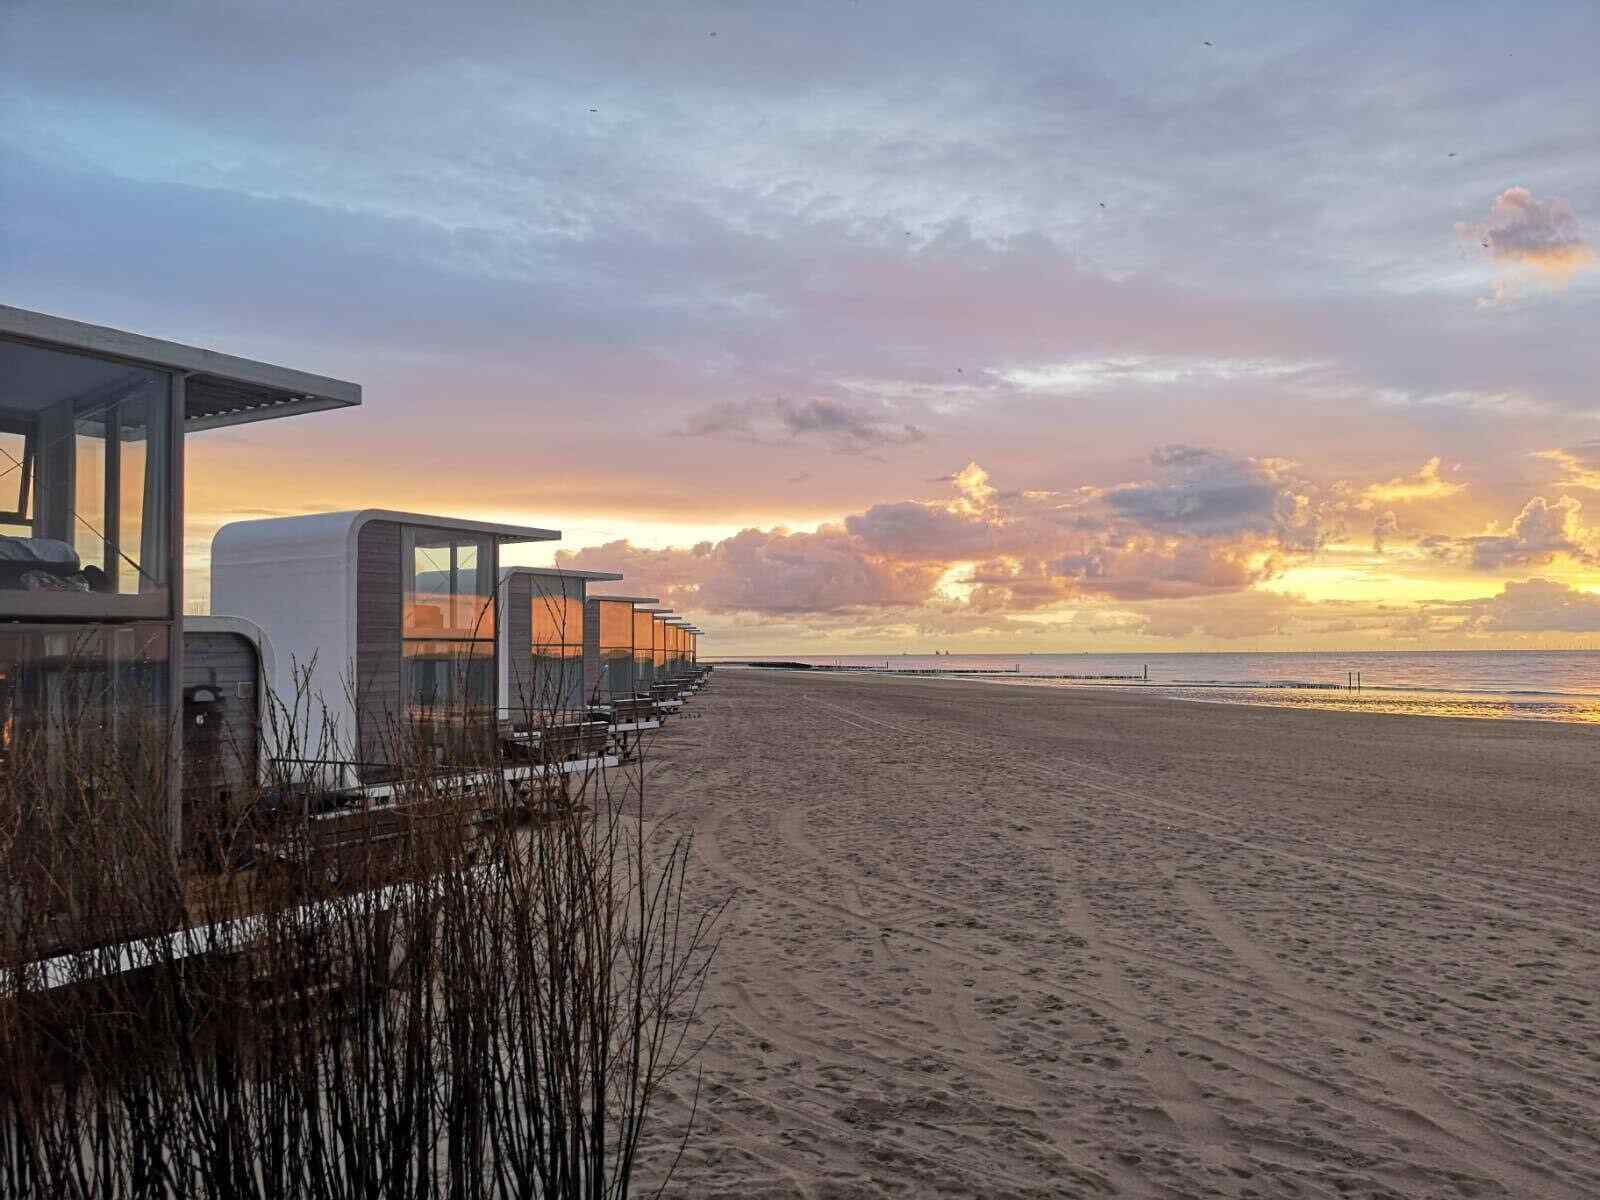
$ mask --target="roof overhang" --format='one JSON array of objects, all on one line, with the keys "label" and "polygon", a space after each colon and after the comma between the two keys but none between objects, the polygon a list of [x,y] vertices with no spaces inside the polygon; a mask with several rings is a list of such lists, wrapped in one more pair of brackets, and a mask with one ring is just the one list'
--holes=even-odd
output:
[{"label": "roof overhang", "polygon": [[659,597],[608,595],[595,595],[587,598],[594,600],[627,603],[635,605],[646,605],[658,603]]},{"label": "roof overhang", "polygon": [[[536,527],[526,527],[462,518],[447,517],[394,510],[368,509],[347,515],[357,518],[357,524],[364,525],[373,521],[390,521],[398,524],[461,532],[491,538],[502,544],[561,540],[562,535],[560,531]],[[335,517],[343,514],[328,514]]]},{"label": "roof overhang", "polygon": [[185,376],[185,430],[192,431],[231,426],[319,411],[357,406],[363,401],[358,384],[177,343],[0,304],[0,336],[56,350],[79,353],[171,371]]},{"label": "roof overhang", "polygon": [[515,574],[576,580],[592,582],[605,582],[618,581],[623,578],[622,573],[589,571],[548,567],[515,566],[503,568],[502,573],[506,577]]}]

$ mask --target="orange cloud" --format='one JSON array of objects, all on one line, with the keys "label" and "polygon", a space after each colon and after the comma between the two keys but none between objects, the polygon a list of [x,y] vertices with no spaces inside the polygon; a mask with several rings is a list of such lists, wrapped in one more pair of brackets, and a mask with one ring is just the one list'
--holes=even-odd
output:
[{"label": "orange cloud", "polygon": [[[1492,203],[1486,221],[1457,224],[1459,235],[1474,238],[1496,263],[1529,270],[1556,287],[1565,287],[1574,276],[1594,265],[1597,254],[1582,234],[1570,203],[1562,199],[1538,200],[1527,187],[1516,186],[1505,189]],[[1496,300],[1504,296],[1504,284],[1496,288]]]},{"label": "orange cloud", "polygon": [[1362,497],[1374,503],[1401,503],[1441,499],[1456,495],[1465,489],[1465,484],[1446,480],[1440,477],[1440,458],[1436,456],[1427,461],[1414,476],[1394,478],[1385,483],[1374,483],[1363,490]]},{"label": "orange cloud", "polygon": [[1561,482],[1567,486],[1578,487],[1588,490],[1600,490],[1600,440],[1592,440],[1574,446],[1537,452],[1533,456],[1556,463],[1563,471]]}]

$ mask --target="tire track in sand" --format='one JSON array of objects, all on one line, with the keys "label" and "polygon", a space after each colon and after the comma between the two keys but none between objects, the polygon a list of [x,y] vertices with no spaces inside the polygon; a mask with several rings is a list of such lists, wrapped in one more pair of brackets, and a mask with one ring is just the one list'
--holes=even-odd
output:
[{"label": "tire track in sand", "polygon": [[[1422,1053],[1444,1056],[1463,1068],[1486,1064],[1526,1085],[1540,1089],[1572,1088],[1574,1083],[1531,1069],[1502,1056],[1487,1056],[1468,1046],[1418,1036],[1379,1022],[1331,994],[1309,994],[1297,986],[1286,991],[1277,985],[1287,975],[1266,976],[1259,972],[1254,980],[1224,973],[1162,953],[1104,936],[1101,945],[1130,959],[1149,963],[1168,974],[1245,994],[1266,994],[1306,1011],[1320,1011],[1363,1036],[1380,1036],[1392,1044],[1403,1045]],[[979,910],[970,903],[917,886],[889,864],[879,865],[879,873],[869,878],[840,870],[841,864],[804,832],[805,809],[796,806],[786,811],[778,827],[793,847],[817,864],[819,870],[845,878],[862,912],[891,927],[915,915],[932,912],[960,917],[975,915]],[[887,893],[902,903],[892,910],[874,901],[869,892]],[[1104,827],[1107,818],[1082,812],[1078,814]],[[1600,1096],[1600,1089],[1579,1087],[1583,1095]],[[1534,1136],[1549,1137],[1540,1130]]]},{"label": "tire track in sand", "polygon": [[1369,1075],[1382,1082],[1383,1090],[1397,1099],[1407,1124],[1419,1135],[1443,1135],[1451,1145],[1434,1147],[1442,1157],[1456,1157],[1485,1177],[1498,1182],[1517,1195],[1547,1197],[1565,1195],[1580,1200],[1593,1194],[1576,1190],[1562,1174],[1518,1165],[1528,1154],[1528,1148],[1511,1143],[1492,1131],[1485,1130],[1438,1091],[1427,1074],[1391,1053],[1367,1035],[1366,1025],[1338,1014],[1336,1006],[1314,986],[1289,973],[1265,948],[1256,943],[1222,911],[1210,894],[1191,880],[1176,879],[1177,893],[1211,935],[1247,969],[1278,994],[1292,998],[1310,1023],[1322,1026],[1341,1043],[1351,1047]]},{"label": "tire track in sand", "polygon": [[[1187,831],[1219,843],[1274,856],[1332,874],[1342,875],[1398,895],[1445,902],[1476,910],[1499,919],[1573,936],[1588,937],[1591,931],[1583,927],[1534,915],[1491,900],[1465,896],[1434,886],[1424,887],[1408,884],[1361,867],[1330,860],[1327,856],[1315,857],[1239,835],[1184,824]],[[1057,754],[1050,763],[1034,762],[1021,769],[1058,779],[1068,789],[1083,788],[1186,817],[1197,818],[1214,826],[1237,826],[1236,821],[1226,815],[1123,786],[1084,778],[1079,770],[1120,778],[1114,770],[1073,756]],[[868,717],[844,706],[813,700],[817,707],[829,709],[859,727],[861,721],[913,738],[926,737],[928,729],[915,729]],[[1015,749],[994,737],[962,732],[965,746],[985,745],[1015,761]],[[1124,807],[1119,812],[1153,824],[1172,819],[1149,812],[1140,812]],[[1358,852],[1350,847],[1327,847],[1336,854],[1357,858]]]},{"label": "tire track in sand", "polygon": [[[1553,1185],[1564,1195],[1581,1195],[1562,1174],[1519,1167],[1531,1148],[1485,1132],[1437,1090],[1425,1072],[1393,1056],[1373,1041],[1374,1034],[1400,1043],[1417,1040],[1378,1026],[1345,1008],[1339,1000],[1300,983],[1222,915],[1201,890],[1186,882],[1179,893],[1221,945],[1249,968],[1271,992],[1357,1050],[1355,1055],[1372,1077],[1383,1082],[1394,1102],[1374,1106],[1376,1113],[1428,1140],[1441,1163],[1468,1165],[1485,1180],[1517,1187],[1522,1195],[1545,1195]],[[1106,997],[1144,1044],[1134,1056],[1137,1067],[1184,1138],[1213,1161],[1235,1169],[1238,1151],[1254,1140],[1233,1129],[1210,1103],[1163,1038],[1172,1028],[1156,1021],[1127,1020],[1126,1011],[1142,1009],[1141,997],[1124,981],[1112,947],[1096,931],[1085,904],[1071,893],[1052,866],[1065,922],[1090,944],[1091,954],[1103,969]],[[889,879],[849,880],[863,909],[872,907],[860,883],[902,898],[915,897],[948,910],[961,904],[909,884],[888,866]],[[1112,785],[1075,778],[1071,781],[1095,791],[1146,802],[1157,808],[1216,820],[1215,815]],[[1205,830],[1191,830],[1203,836],[1380,882],[1361,871]],[[1439,898],[1539,925],[1548,924],[1488,903],[1428,890]],[[825,866],[838,867],[802,835],[797,818],[789,841],[800,851]],[[911,730],[831,704],[817,705],[868,724],[907,735]],[[1252,988],[1247,979],[1218,979],[1235,991]],[[1549,1146],[1548,1132],[1530,1128],[1529,1135]],[[1161,959],[1133,950],[1134,959]],[[1338,1093],[1345,1105],[1360,1098]],[[1046,767],[1042,773],[1059,775],[1064,772]],[[1150,813],[1135,813],[1141,820],[1152,820]]]},{"label": "tire track in sand", "polygon": [[[1204,1160],[1242,1178],[1253,1173],[1243,1158],[1243,1140],[1226,1121],[1185,1069],[1182,1059],[1169,1047],[1170,1031],[1140,1017],[1126,1016],[1121,1021],[1128,1027],[1130,1060],[1183,1140]],[[1138,1013],[1146,1001],[1126,982],[1116,956],[1105,943],[1082,895],[1063,877],[1052,858],[1050,865],[1059,921],[1067,930],[1084,941],[1087,958],[1098,966],[1105,995],[1127,1014]]]},{"label": "tire track in sand", "polygon": [[[1274,1163],[1301,1168],[1295,1182],[1312,1195],[1334,1195],[1321,1187],[1315,1174],[1327,1165],[1282,1140],[1238,1133],[1224,1123],[1168,1044],[1174,1037],[1189,1040],[1238,1070],[1299,1094],[1317,1098],[1333,1109],[1383,1128],[1407,1115],[1400,1104],[1365,1098],[1252,1051],[1148,1013],[1148,1002],[1117,973],[1092,989],[1056,981],[1052,986],[1135,1033],[1152,1052],[1129,1057],[1156,1059],[1146,1076],[1142,1062],[1133,1068],[1183,1140],[1209,1168],[1243,1179],[1248,1171]],[[705,865],[753,897],[816,914],[827,914],[862,928],[878,928],[877,918],[870,914],[774,885],[730,862],[719,843],[715,828],[732,814],[724,806],[704,811],[695,846]],[[970,969],[1011,977],[1020,987],[1038,987],[1038,978],[919,933],[902,930],[900,935]],[[835,995],[830,1006],[837,1010],[855,1010],[859,1020],[903,1026],[907,1037],[927,1037],[927,1024],[887,1011],[864,1011]],[[917,1046],[887,1031],[862,1029],[864,1035],[884,1048]],[[1093,922],[1070,903],[1061,910],[1063,922],[1082,921],[1082,929],[1093,929]],[[989,1063],[973,1072],[999,1082],[1013,1072]],[[1161,1179],[1139,1175],[1140,1182],[1161,1191],[1171,1191]],[[1248,1147],[1253,1155],[1249,1167],[1239,1155]],[[1116,967],[1114,960],[1103,954],[1098,962]],[[1447,1177],[1461,1174],[1445,1165]],[[1379,1172],[1394,1177],[1392,1167]]]}]

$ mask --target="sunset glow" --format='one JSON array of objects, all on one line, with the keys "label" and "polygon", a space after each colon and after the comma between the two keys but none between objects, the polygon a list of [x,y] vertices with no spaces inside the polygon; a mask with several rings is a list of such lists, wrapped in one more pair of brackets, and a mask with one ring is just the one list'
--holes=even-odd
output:
[{"label": "sunset glow", "polygon": [[[225,45],[183,3],[158,14],[111,5],[83,22],[43,5],[12,6],[0,20],[3,267],[11,303],[317,370],[364,385],[365,406],[322,418],[205,433],[189,443],[189,607],[204,607],[211,533],[242,517],[380,506],[564,529],[563,543],[524,550],[530,561],[626,572],[628,591],[659,596],[706,628],[705,652],[1143,649],[1600,645],[1600,288],[1592,12],[1475,10],[1471,22],[1386,22],[1378,37],[1340,10],[1260,4],[1219,34],[1202,6],[1110,23],[1074,5],[1019,5],[998,25],[968,6],[847,5],[832,23],[762,9],[503,11],[459,22],[425,6],[377,26],[334,5],[287,22],[243,12]],[[190,63],[181,83],[148,68],[158,57]]]}]

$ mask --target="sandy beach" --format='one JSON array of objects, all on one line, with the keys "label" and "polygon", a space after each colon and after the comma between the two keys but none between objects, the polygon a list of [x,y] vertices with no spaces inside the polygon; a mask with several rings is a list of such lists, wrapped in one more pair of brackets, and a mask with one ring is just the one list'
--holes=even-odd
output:
[{"label": "sandy beach", "polygon": [[1200,705],[1116,692],[727,670],[652,750],[651,795],[656,814],[695,829],[694,889],[701,897],[732,896],[705,1013],[717,1028],[706,1052],[701,1124],[675,1189],[683,1196],[848,1198],[886,1196],[1596,1197],[1600,1190],[1600,735],[1594,728]]}]

